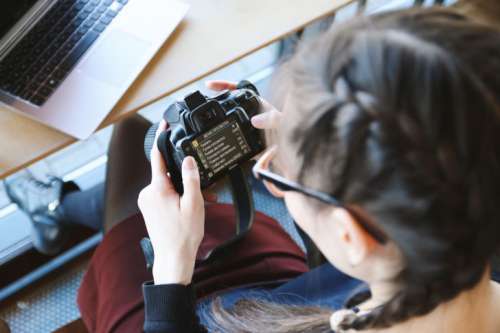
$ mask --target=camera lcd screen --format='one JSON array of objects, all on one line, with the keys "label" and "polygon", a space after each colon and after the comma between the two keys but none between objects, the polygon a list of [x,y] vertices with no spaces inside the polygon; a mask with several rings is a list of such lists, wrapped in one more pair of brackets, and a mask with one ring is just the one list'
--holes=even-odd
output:
[{"label": "camera lcd screen", "polygon": [[199,158],[199,160],[208,177],[211,177],[237,162],[246,155],[251,152],[251,150],[237,121],[233,120],[226,120],[220,124],[193,140],[191,144]]}]

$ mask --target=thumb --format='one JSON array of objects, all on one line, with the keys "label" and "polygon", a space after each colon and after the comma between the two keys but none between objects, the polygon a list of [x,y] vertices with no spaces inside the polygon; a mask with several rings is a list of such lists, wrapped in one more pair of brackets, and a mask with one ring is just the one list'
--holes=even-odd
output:
[{"label": "thumb", "polygon": [[254,127],[260,129],[274,129],[278,127],[281,120],[282,116],[281,112],[276,109],[265,100],[261,99],[261,104],[263,107],[263,113],[258,114],[251,118],[251,122]]},{"label": "thumb", "polygon": [[189,210],[195,209],[199,205],[203,206],[204,202],[200,185],[200,178],[198,169],[197,164],[195,160],[192,156],[187,156],[184,160],[182,164],[182,176],[184,189],[184,193],[181,199],[181,208]]}]

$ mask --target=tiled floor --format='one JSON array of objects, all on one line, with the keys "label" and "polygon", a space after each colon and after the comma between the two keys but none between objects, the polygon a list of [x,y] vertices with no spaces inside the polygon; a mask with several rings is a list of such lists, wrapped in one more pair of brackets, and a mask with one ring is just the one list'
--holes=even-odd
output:
[{"label": "tiled floor", "polygon": [[[80,314],[75,302],[79,285],[85,271],[86,262],[82,262],[77,265],[70,271],[55,278],[51,281],[44,284],[44,287],[34,291],[29,298],[23,298],[7,308],[2,309],[1,315],[8,323],[12,333],[46,333],[51,332],[78,318]],[[73,304],[68,306],[68,302],[62,300],[71,299]]]}]

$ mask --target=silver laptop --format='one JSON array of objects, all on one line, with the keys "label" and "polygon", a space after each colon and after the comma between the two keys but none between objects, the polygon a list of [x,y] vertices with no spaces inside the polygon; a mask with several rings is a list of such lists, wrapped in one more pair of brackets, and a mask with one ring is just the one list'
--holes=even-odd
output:
[{"label": "silver laptop", "polygon": [[99,125],[180,22],[187,12],[188,6],[175,0],[0,0],[0,103],[41,122],[80,139],[88,137]]}]

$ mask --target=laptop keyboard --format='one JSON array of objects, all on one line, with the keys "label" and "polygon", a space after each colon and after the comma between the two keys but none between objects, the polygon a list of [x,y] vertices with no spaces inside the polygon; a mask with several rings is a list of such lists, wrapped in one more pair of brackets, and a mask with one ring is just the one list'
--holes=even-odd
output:
[{"label": "laptop keyboard", "polygon": [[49,10],[0,63],[0,89],[9,94],[18,97],[40,107],[47,100],[85,53],[121,10],[128,0],[60,0]]}]

